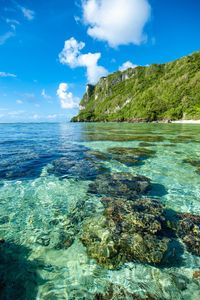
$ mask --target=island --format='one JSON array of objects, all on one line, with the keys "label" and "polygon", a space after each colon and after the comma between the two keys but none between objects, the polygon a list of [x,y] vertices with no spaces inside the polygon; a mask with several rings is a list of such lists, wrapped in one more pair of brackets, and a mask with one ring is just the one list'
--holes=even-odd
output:
[{"label": "island", "polygon": [[78,115],[72,118],[71,122],[163,122],[169,122],[175,120],[200,120],[200,51],[173,61],[165,64],[154,64],[147,66],[139,66],[135,68],[130,68],[124,71],[118,71],[105,77],[102,77],[96,85],[87,84],[86,91],[80,103],[80,110]]}]

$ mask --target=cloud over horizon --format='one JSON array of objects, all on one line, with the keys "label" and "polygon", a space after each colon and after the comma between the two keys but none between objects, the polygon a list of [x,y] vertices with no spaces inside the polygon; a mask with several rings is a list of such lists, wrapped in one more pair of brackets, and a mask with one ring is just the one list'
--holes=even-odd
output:
[{"label": "cloud over horizon", "polygon": [[95,84],[100,78],[100,77],[104,76],[108,74],[108,71],[102,66],[98,65],[98,62],[101,57],[101,53],[92,53],[82,54],[81,51],[85,46],[85,42],[79,42],[74,38],[73,37],[68,40],[65,41],[64,47],[60,54],[59,55],[59,60],[63,65],[67,65],[72,68],[81,67],[85,67],[87,72],[87,78],[89,83]]},{"label": "cloud over horizon", "polygon": [[124,45],[131,44],[139,45],[146,40],[146,36],[144,33],[144,28],[150,17],[151,13],[151,7],[148,1],[149,0],[83,0],[82,8],[83,10],[83,17],[84,21],[89,27],[87,31],[88,35],[94,38],[102,41],[106,41],[110,46],[115,48],[120,45]]}]

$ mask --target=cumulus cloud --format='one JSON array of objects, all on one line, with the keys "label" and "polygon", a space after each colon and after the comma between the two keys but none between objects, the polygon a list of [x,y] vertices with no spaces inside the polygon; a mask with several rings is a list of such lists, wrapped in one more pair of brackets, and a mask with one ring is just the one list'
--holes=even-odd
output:
[{"label": "cumulus cloud", "polygon": [[0,72],[0,78],[11,77],[15,77],[13,78],[18,77],[14,74],[5,72]]},{"label": "cumulus cloud", "polygon": [[130,61],[126,61],[128,62],[123,63],[119,68],[120,71],[124,71],[130,68],[135,68],[138,66],[134,64]]},{"label": "cumulus cloud", "polygon": [[65,41],[64,47],[62,51],[59,55],[60,64],[61,63],[69,66],[72,68],[81,67],[85,67],[87,71],[87,78],[89,83],[95,84],[99,79],[99,78],[108,74],[108,71],[103,67],[99,65],[98,66],[98,62],[101,57],[101,53],[92,53],[82,54],[81,51],[85,46],[85,43],[81,42],[79,42],[75,39],[73,37],[68,40]]},{"label": "cumulus cloud", "polygon": [[70,109],[77,108],[79,107],[79,103],[80,99],[76,97],[75,98],[71,92],[68,92],[68,84],[66,83],[60,83],[58,88],[57,91],[57,95],[60,101],[60,104],[63,109]]},{"label": "cumulus cloud", "polygon": [[87,33],[92,37],[99,40],[106,41],[112,47],[116,47],[120,45],[133,44],[138,45],[145,41],[146,37],[144,33],[144,27],[150,17],[151,11],[150,5],[147,0],[83,0],[83,18],[85,22],[89,27]]}]

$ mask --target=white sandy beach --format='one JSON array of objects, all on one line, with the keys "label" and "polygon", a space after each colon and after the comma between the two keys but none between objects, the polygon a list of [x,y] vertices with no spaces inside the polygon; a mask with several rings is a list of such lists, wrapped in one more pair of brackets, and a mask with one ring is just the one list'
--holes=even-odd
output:
[{"label": "white sandy beach", "polygon": [[172,123],[185,124],[200,124],[200,120],[179,120],[175,121],[170,122]]}]

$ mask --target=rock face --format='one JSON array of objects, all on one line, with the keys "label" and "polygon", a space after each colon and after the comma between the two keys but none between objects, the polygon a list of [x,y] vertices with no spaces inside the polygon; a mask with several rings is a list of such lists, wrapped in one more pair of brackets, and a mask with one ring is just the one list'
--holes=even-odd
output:
[{"label": "rock face", "polygon": [[82,109],[78,115],[71,120],[75,122],[94,121],[121,121],[138,122],[179,119],[200,119],[199,106],[200,108],[200,99],[199,101],[200,87],[199,83],[200,77],[199,73],[200,65],[200,50],[188,56],[179,59],[173,62],[161,65],[157,64],[150,65],[149,67],[142,67],[130,68],[122,72],[119,71],[101,79],[95,86],[88,85],[84,96],[80,104]]},{"label": "rock face", "polygon": [[93,217],[85,222],[81,239],[83,243],[87,248],[89,256],[97,260],[98,263],[108,268],[112,269],[118,267],[126,262],[132,261],[136,261],[153,264],[159,264],[165,261],[165,257],[171,257],[176,254],[174,248],[169,255],[170,243],[170,239],[163,235],[163,226],[165,219],[162,206],[159,202],[148,199],[143,199],[134,201],[128,201],[123,199],[109,198],[103,198],[102,201],[105,207],[104,215]]}]

